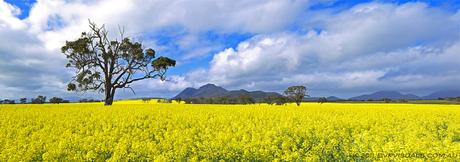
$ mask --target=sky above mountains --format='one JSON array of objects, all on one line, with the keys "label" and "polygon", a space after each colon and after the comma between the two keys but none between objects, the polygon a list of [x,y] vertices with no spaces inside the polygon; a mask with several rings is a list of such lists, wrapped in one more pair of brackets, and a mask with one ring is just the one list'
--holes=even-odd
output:
[{"label": "sky above mountains", "polygon": [[88,31],[88,19],[107,26],[114,36],[119,25],[124,27],[129,36],[156,50],[159,55],[164,55],[178,60],[177,66],[168,72],[169,81],[145,80],[134,84],[135,96],[130,90],[118,91],[117,98],[153,96],[171,97],[187,87],[198,87],[209,82],[230,89],[262,90],[279,92],[291,85],[306,85],[313,96],[330,96],[348,97],[359,94],[382,90],[394,90],[422,95],[438,90],[459,89],[460,77],[460,0],[432,1],[391,0],[385,1],[289,0],[282,1],[250,0],[239,1],[229,0],[212,1],[208,0],[195,1],[173,0],[37,0],[0,0],[0,98],[30,97],[39,95],[73,97],[99,96],[93,93],[75,93],[66,91],[66,85],[73,75],[73,70],[65,68],[66,59],[60,51],[66,40],[76,39],[82,31]]}]

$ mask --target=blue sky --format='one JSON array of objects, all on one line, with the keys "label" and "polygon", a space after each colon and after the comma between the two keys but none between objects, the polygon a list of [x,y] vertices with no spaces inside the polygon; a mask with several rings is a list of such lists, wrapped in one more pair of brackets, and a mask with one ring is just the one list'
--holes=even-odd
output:
[{"label": "blue sky", "polygon": [[456,0],[435,1],[409,0],[400,1],[394,0],[383,1],[359,0],[354,1],[320,0],[265,1],[259,0],[237,1],[180,1],[158,0],[153,1],[69,0],[45,0],[41,1],[25,0],[0,0],[0,48],[0,98],[32,97],[41,94],[49,96],[64,96],[69,98],[100,97],[98,93],[74,93],[65,91],[65,85],[71,79],[73,70],[63,68],[66,61],[59,49],[65,41],[77,38],[79,33],[87,30],[87,20],[90,19],[99,24],[104,24],[113,32],[119,25],[124,26],[131,37],[142,42],[147,47],[153,47],[159,54],[174,58],[178,61],[177,66],[168,72],[169,81],[147,80],[135,84],[136,95],[131,94],[129,90],[118,93],[116,98],[126,98],[150,96],[170,97],[187,87],[198,87],[207,83],[213,83],[231,89],[263,90],[280,92],[288,86],[300,84],[308,87],[312,96],[330,96],[349,97],[359,94],[382,90],[394,90],[422,95],[435,91],[449,89],[459,89],[456,83],[460,82],[460,5],[460,1]]}]

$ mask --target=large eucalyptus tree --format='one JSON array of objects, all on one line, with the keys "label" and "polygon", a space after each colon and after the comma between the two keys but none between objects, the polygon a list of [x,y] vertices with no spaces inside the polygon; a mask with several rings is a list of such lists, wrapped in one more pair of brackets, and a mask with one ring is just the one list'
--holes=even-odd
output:
[{"label": "large eucalyptus tree", "polygon": [[133,41],[124,36],[124,32],[120,29],[120,39],[109,40],[108,32],[103,24],[100,28],[94,23],[90,21],[89,24],[90,32],[83,32],[79,38],[73,41],[66,41],[66,45],[61,48],[62,53],[66,55],[68,62],[66,67],[73,68],[77,71],[69,84],[67,89],[70,91],[88,91],[90,90],[100,92],[105,94],[105,105],[111,105],[117,89],[127,88],[133,90],[130,85],[134,82],[151,78],[158,78],[164,81],[166,72],[169,68],[175,66],[176,61],[167,57],[156,57],[154,50],[150,48],[144,49],[141,43]]}]

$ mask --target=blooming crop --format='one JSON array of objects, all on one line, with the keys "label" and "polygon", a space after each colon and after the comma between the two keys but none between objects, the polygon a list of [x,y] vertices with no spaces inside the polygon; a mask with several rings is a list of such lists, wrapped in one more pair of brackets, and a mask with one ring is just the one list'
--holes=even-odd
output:
[{"label": "blooming crop", "polygon": [[303,160],[307,161],[364,160],[386,161],[391,160],[444,160],[448,161],[460,158],[460,106],[454,105],[377,104],[328,104],[304,103],[299,107],[292,105],[285,106],[253,105],[201,105],[145,103],[132,101],[133,102],[116,103],[108,108],[99,103],[82,104],[36,105],[0,105],[0,161],[35,161],[39,160],[54,161],[99,161],[103,160],[118,161],[212,160],[243,160],[282,161]]}]

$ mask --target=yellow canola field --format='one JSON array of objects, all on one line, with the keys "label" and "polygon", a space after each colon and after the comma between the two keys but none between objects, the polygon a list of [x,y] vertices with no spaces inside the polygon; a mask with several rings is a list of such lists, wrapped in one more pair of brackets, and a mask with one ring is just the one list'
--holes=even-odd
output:
[{"label": "yellow canola field", "polygon": [[52,161],[156,161],[201,160],[272,161],[285,160],[318,161],[357,160],[386,161],[390,160],[403,161],[425,161],[429,160],[442,161],[460,160],[460,106],[456,105],[373,104],[364,104],[304,103],[299,107],[293,105],[285,106],[253,105],[209,105],[144,103],[140,101],[123,101],[106,108],[102,103],[45,105],[0,105],[0,161],[35,161],[39,160]]}]

